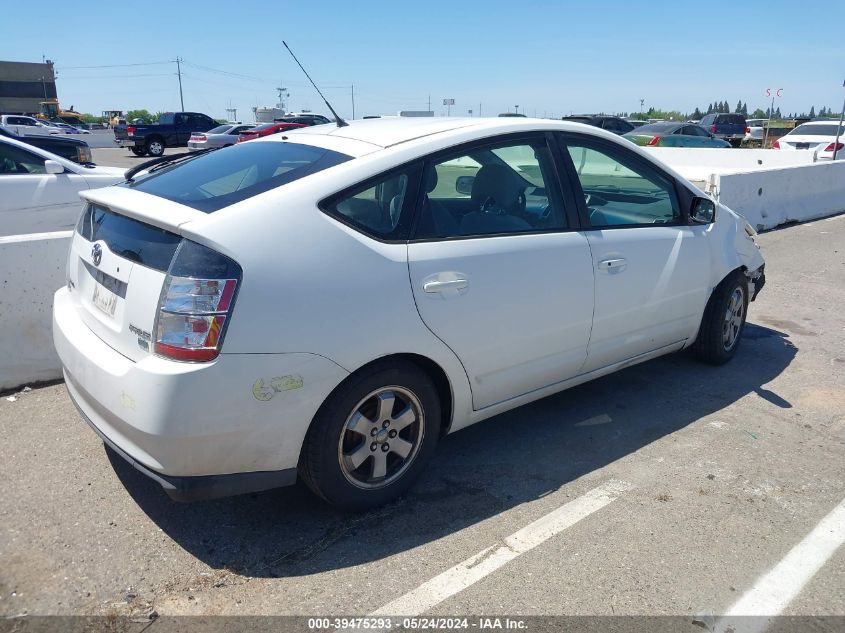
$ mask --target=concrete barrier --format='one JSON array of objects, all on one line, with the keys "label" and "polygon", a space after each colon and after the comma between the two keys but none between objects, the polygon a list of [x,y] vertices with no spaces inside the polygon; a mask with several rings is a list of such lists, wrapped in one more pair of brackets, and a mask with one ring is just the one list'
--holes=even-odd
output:
[{"label": "concrete barrier", "polygon": [[743,215],[758,231],[772,228],[788,222],[810,220],[845,212],[845,161],[835,161],[803,166],[733,174],[714,174],[709,181],[708,193],[733,210]]},{"label": "concrete barrier", "polygon": [[656,147],[645,147],[646,150],[690,180],[698,182],[708,180],[712,174],[747,172],[813,164],[813,152],[763,149],[696,148]]},{"label": "concrete barrier", "polygon": [[52,343],[52,294],[65,283],[67,259],[72,231],[0,237],[0,391],[33,382],[55,379],[61,377],[60,364]]}]

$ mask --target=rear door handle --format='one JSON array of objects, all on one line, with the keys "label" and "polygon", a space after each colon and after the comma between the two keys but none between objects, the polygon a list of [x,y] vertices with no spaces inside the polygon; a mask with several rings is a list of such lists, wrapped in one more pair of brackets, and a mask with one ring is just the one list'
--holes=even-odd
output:
[{"label": "rear door handle", "polygon": [[616,258],[614,259],[606,259],[598,262],[598,266],[599,270],[610,272],[616,272],[624,270],[628,264],[625,258]]},{"label": "rear door handle", "polygon": [[424,292],[429,293],[441,293],[447,291],[459,291],[468,287],[468,280],[465,278],[455,278],[457,279],[445,280],[433,280],[425,282],[423,286]]}]

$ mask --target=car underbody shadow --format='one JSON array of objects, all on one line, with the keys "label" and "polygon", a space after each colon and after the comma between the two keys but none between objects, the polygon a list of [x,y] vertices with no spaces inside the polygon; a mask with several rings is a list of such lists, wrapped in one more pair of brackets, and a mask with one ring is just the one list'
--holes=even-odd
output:
[{"label": "car underbody shadow", "polygon": [[257,577],[299,576],[366,563],[431,542],[514,507],[552,493],[565,484],[597,470],[754,392],[783,408],[791,404],[764,387],[787,368],[798,351],[785,333],[749,323],[735,358],[725,366],[713,367],[699,363],[688,353],[675,354],[635,366],[500,415],[443,439],[428,469],[407,495],[388,505],[359,515],[338,511],[317,500],[301,483],[289,488],[185,505],[171,501],[161,488],[108,450],[115,472],[138,505],[166,533],[183,548],[213,568],[226,568],[241,575]]}]

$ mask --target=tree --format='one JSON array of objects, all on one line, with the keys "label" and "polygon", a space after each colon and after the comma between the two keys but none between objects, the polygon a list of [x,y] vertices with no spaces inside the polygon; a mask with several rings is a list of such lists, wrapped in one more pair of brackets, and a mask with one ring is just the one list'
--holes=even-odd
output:
[{"label": "tree", "polygon": [[742,100],[738,101],[734,112],[740,114],[742,113]]},{"label": "tree", "polygon": [[713,111],[713,106],[711,102],[708,106],[706,113],[707,114],[711,114]]},{"label": "tree", "polygon": [[691,118],[696,119],[694,120],[699,120],[704,116],[701,112],[698,107],[696,107],[693,113]]},{"label": "tree", "polygon": [[769,118],[768,117],[767,111],[763,111],[762,109],[758,108],[753,111],[753,112],[750,117],[750,118],[761,119]]},{"label": "tree", "polygon": [[772,118],[781,119],[782,117],[779,107],[778,107],[775,112]]},{"label": "tree", "polygon": [[815,110],[814,106],[811,106],[811,109],[809,113],[809,118],[815,118],[816,114],[815,115]]},{"label": "tree", "polygon": [[126,113],[126,120],[131,122],[135,119],[141,119],[148,123],[156,122],[157,118],[144,108],[139,110],[131,110]]},{"label": "tree", "polygon": [[742,106],[742,114],[746,116],[747,118],[748,114],[747,102],[744,102]]}]

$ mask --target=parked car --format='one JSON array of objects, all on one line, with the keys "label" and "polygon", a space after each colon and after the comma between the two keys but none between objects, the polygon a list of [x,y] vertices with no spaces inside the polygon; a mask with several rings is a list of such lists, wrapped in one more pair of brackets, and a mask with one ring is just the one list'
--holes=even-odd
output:
[{"label": "parked car", "polygon": [[11,138],[62,157],[68,160],[87,166],[94,165],[90,147],[85,141],[66,138],[62,136],[18,136],[0,127],[0,137]]},{"label": "parked car", "polygon": [[62,130],[56,127],[47,124],[33,117],[18,115],[0,115],[0,128],[19,136],[28,136],[55,135],[62,134]]},{"label": "parked car", "polygon": [[236,142],[240,143],[275,134],[281,132],[304,127],[308,127],[305,124],[299,123],[276,122],[256,126],[240,134]]},{"label": "parked car", "polygon": [[717,138],[728,141],[734,147],[739,147],[745,137],[747,124],[744,115],[740,114],[720,113],[712,113],[704,116],[698,123]]},{"label": "parked car", "polygon": [[217,147],[225,147],[234,144],[238,142],[239,135],[256,127],[256,124],[231,124],[227,123],[212,129],[206,132],[197,132],[192,134],[187,145],[189,151],[197,151]]},{"label": "parked car", "polygon": [[90,131],[76,127],[66,123],[62,122],[50,122],[50,124],[58,128],[62,131],[67,134],[90,134]]},{"label": "parked car", "polygon": [[123,170],[109,167],[83,166],[24,142],[5,136],[0,137],[0,236],[59,231],[73,228],[83,208],[78,195],[80,191],[110,185],[123,179]]},{"label": "parked car", "polygon": [[764,262],[749,224],[639,147],[597,128],[565,122],[512,118],[437,119],[397,118],[349,122],[348,126],[309,127],[156,166],[155,171],[113,187],[82,193],[89,205],[73,236],[66,285],[54,296],[54,338],[69,393],[90,425],[112,449],[179,499],[197,499],[271,488],[303,479],[320,497],[344,507],[365,508],[393,499],[412,484],[444,434],[623,367],[689,347],[709,363],[725,363],[737,352],[749,304],[764,285]]},{"label": "parked car", "polygon": [[121,147],[127,147],[137,156],[148,154],[154,157],[162,156],[166,147],[186,147],[193,132],[205,132],[219,125],[215,120],[205,114],[189,112],[167,112],[160,116],[158,123],[152,124],[146,124],[118,125],[114,127],[115,143]]},{"label": "parked car", "polygon": [[582,123],[601,128],[620,135],[630,132],[634,129],[634,125],[630,122],[618,117],[602,115],[572,115],[563,117],[561,120]]},{"label": "parked car", "polygon": [[840,128],[838,121],[815,121],[801,124],[779,139],[772,144],[772,149],[789,150],[809,150],[815,152],[815,160],[829,160],[833,158],[834,147],[836,143],[837,129],[839,129],[839,139],[837,151],[837,160],[845,158],[845,125]]},{"label": "parked car", "polygon": [[642,126],[629,133],[622,135],[637,145],[644,146],[679,147],[709,147],[713,148],[726,147],[731,147],[730,143],[719,139],[699,125],[685,123],[661,122]]},{"label": "parked car", "polygon": [[768,123],[768,119],[746,119],[746,131],[744,140],[747,142],[758,142],[762,143],[765,137],[765,130]]},{"label": "parked car", "polygon": [[325,116],[313,113],[301,112],[303,113],[289,113],[281,117],[274,118],[274,122],[296,123],[306,125],[319,125],[333,122]]}]

